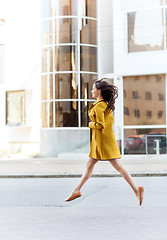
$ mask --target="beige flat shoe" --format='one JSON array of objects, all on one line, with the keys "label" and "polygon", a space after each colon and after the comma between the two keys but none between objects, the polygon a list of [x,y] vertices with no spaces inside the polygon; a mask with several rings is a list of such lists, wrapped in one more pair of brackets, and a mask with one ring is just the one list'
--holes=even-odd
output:
[{"label": "beige flat shoe", "polygon": [[143,201],[143,197],[144,189],[141,185],[139,188],[139,205],[141,206]]},{"label": "beige flat shoe", "polygon": [[75,194],[74,194],[65,200],[67,203],[67,201],[71,201],[79,197],[81,197],[81,192],[80,191],[78,192]]}]

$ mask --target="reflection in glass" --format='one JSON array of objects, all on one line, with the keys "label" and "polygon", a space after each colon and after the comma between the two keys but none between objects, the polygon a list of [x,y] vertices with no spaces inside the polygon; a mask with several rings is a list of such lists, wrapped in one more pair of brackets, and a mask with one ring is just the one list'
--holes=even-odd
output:
[{"label": "reflection in glass", "polygon": [[6,124],[16,125],[20,125],[25,123],[25,95],[24,91],[14,91],[10,92],[7,92],[6,97],[6,103],[7,107],[6,116]]},{"label": "reflection in glass", "polygon": [[77,62],[77,47],[75,46],[63,46],[59,47],[55,47],[55,71],[77,71],[78,69]]},{"label": "reflection in glass", "polygon": [[47,80],[48,76],[46,75],[42,75],[41,78],[41,96],[42,100],[47,100],[48,98],[48,78]]},{"label": "reflection in glass", "polygon": [[128,16],[128,52],[138,52],[145,51],[162,50],[164,47],[164,31],[163,27],[164,21],[163,15],[163,11],[161,8],[149,11],[145,11],[133,12],[127,14]]},{"label": "reflection in glass", "polygon": [[166,129],[162,129],[156,128],[158,129],[153,128],[155,129],[125,129],[124,135],[125,133],[124,144],[124,153],[127,154],[166,154],[167,152],[167,140]]},{"label": "reflection in glass", "polygon": [[48,59],[49,57],[48,48],[43,48],[42,51],[42,72],[45,73],[43,72],[48,72],[49,67],[49,63]]},{"label": "reflection in glass", "polygon": [[50,102],[49,105],[49,127],[53,127],[53,102]]},{"label": "reflection in glass", "polygon": [[52,24],[52,20],[47,20],[45,21],[44,21],[41,23],[42,27],[41,25],[42,30],[41,28],[42,40],[42,45],[46,45],[54,43],[53,42],[53,33]]},{"label": "reflection in glass", "polygon": [[84,0],[80,6],[81,15],[84,17],[86,16],[95,18],[97,17],[96,6],[96,0],[86,0],[86,1]]},{"label": "reflection in glass", "polygon": [[77,16],[77,10],[78,4],[78,0],[53,0],[54,4],[55,16],[62,16],[73,15]]},{"label": "reflection in glass", "polygon": [[40,17],[44,18],[47,18],[52,16],[52,3],[51,5],[52,1],[53,0],[41,0],[41,6],[42,6],[41,10],[41,14],[42,16]]},{"label": "reflection in glass", "polygon": [[49,75],[49,85],[50,83],[49,87],[50,91],[49,92],[49,99],[52,100],[53,98],[53,75]]},{"label": "reflection in glass", "polygon": [[53,72],[53,48],[49,48],[48,51],[49,49],[49,57],[50,61],[49,68],[49,72]]},{"label": "reflection in glass", "polygon": [[[126,98],[124,94],[124,109],[128,109],[128,115],[126,110],[124,113],[124,124],[127,125],[162,125],[166,124],[166,105],[165,98],[166,100],[165,89],[165,75],[150,75],[149,81],[147,76],[139,76],[139,80],[136,82],[135,76],[125,77],[123,83],[124,91],[126,91]],[[157,113],[161,110],[162,115]],[[164,96],[164,98],[160,98],[160,96]]]},{"label": "reflection in glass", "polygon": [[85,19],[86,18],[82,19],[82,26],[80,32],[81,39],[81,43],[89,44],[93,44],[96,45],[97,43],[97,21],[93,20]]},{"label": "reflection in glass", "polygon": [[45,128],[49,127],[53,127],[53,102],[43,102],[41,105],[42,121],[42,127]]},{"label": "reflection in glass", "polygon": [[[165,8],[165,12],[166,24],[166,46],[167,44],[167,8]],[[166,6],[167,4],[167,0],[166,1]]]},{"label": "reflection in glass", "polygon": [[53,48],[43,48],[42,51],[42,73],[49,72],[53,72]]},{"label": "reflection in glass", "polygon": [[60,18],[56,20],[55,21],[55,43],[77,43],[78,41],[78,20],[75,18]]},{"label": "reflection in glass", "polygon": [[81,46],[80,49],[80,63],[81,71],[97,72],[97,48],[95,47]]},{"label": "reflection in glass", "polygon": [[49,126],[48,119],[48,103],[44,102],[42,103],[41,104],[42,121],[42,127],[45,128]]},{"label": "reflection in glass", "polygon": [[55,108],[56,118],[55,126],[58,127],[78,127],[78,102],[74,101],[63,101],[61,102],[55,102]]},{"label": "reflection in glass", "polygon": [[92,102],[84,101],[82,101],[81,104],[81,127],[88,127],[88,125],[90,121],[88,114],[88,111],[90,106]]},{"label": "reflection in glass", "polygon": [[80,75],[81,91],[81,99],[92,99],[92,96],[91,91],[93,86],[94,80],[98,79],[97,78],[97,75],[95,74],[82,74]]},{"label": "reflection in glass", "polygon": [[66,73],[62,74],[56,74],[55,77],[55,98],[58,99],[77,99],[78,97],[78,79],[76,74],[74,73]]}]

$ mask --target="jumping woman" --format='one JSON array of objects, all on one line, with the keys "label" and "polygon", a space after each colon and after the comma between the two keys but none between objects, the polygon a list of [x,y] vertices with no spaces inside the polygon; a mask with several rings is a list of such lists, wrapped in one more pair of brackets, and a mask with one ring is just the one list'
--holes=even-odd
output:
[{"label": "jumping woman", "polygon": [[82,187],[85,183],[90,177],[93,171],[95,164],[100,160],[108,160],[111,164],[121,175],[128,183],[130,185],[139,201],[139,205],[141,206],[143,198],[144,189],[142,186],[138,187],[135,183],[127,169],[121,164],[120,160],[121,156],[116,140],[113,130],[113,113],[112,113],[115,109],[115,100],[118,96],[118,90],[115,86],[110,84],[103,79],[99,80],[96,80],[91,91],[93,98],[96,98],[97,101],[91,104],[88,113],[91,120],[89,124],[90,132],[90,150],[89,159],[86,166],[86,170],[77,186],[72,192],[70,196],[66,200],[66,202],[73,200],[81,196],[81,192],[80,191]]}]

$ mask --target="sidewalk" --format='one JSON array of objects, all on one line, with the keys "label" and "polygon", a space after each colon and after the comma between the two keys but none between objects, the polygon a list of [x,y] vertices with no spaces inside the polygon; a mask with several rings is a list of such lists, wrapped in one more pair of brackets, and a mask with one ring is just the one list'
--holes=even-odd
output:
[{"label": "sidewalk", "polygon": [[[80,177],[85,169],[86,163],[88,159],[88,153],[71,152],[69,153],[61,153],[58,157],[52,158],[27,158],[22,155],[14,155],[9,157],[0,158],[0,177]],[[143,156],[138,155],[134,156],[125,156],[120,160],[123,164],[130,172],[134,176],[167,176],[167,155],[151,156]],[[105,177],[120,176],[117,171],[113,168],[109,162],[105,161],[99,161],[95,166],[92,177]]]}]

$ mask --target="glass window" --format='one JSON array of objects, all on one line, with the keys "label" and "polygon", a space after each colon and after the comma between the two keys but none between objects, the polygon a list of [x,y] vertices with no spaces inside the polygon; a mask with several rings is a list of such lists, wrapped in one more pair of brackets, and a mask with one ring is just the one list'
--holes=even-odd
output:
[{"label": "glass window", "polygon": [[78,0],[53,0],[54,4],[54,12],[55,16],[62,16],[73,15],[77,16]]},{"label": "glass window", "polygon": [[92,17],[96,18],[97,17],[96,6],[97,2],[96,4],[96,0],[81,0],[81,4],[79,5],[80,9],[80,12],[81,16],[86,17],[84,16]]},{"label": "glass window", "polygon": [[41,99],[43,100],[47,100],[48,98],[48,76],[46,75],[42,75],[41,78]]},{"label": "glass window", "polygon": [[78,127],[78,102],[76,101],[62,101],[60,102],[55,102],[55,110],[56,116],[55,121],[56,119],[55,126],[58,127]]},{"label": "glass window", "polygon": [[49,57],[48,48],[43,48],[42,51],[42,72],[48,72],[49,67],[49,63],[48,59]]},{"label": "glass window", "polygon": [[55,77],[55,98],[58,99],[77,99],[78,97],[78,79],[77,74],[73,73],[66,73],[62,74],[56,74]]},{"label": "glass window", "polygon": [[81,127],[88,127],[88,125],[90,121],[88,114],[88,112],[90,105],[92,102],[84,101],[83,101],[79,104],[81,104]]},{"label": "glass window", "polygon": [[[132,98],[136,99],[140,98],[138,91],[132,91]],[[134,78],[134,80],[135,80],[135,79]]]},{"label": "glass window", "polygon": [[41,115],[42,119],[42,127],[45,128],[49,126],[48,119],[48,103],[47,102],[43,102],[42,104],[41,102],[41,113],[42,117]]},{"label": "glass window", "polygon": [[6,124],[11,125],[21,125],[25,123],[25,92],[23,91],[11,91],[6,93]]},{"label": "glass window", "polygon": [[97,72],[97,48],[95,47],[81,46],[80,49],[80,65],[81,71]]},{"label": "glass window", "polygon": [[97,43],[97,21],[93,20],[85,19],[86,18],[82,19],[82,23],[80,33],[81,39],[81,43],[90,44],[92,44],[96,45]]},{"label": "glass window", "polygon": [[126,92],[127,91],[123,90],[124,98],[126,98],[127,94],[126,96]]},{"label": "glass window", "polygon": [[42,78],[41,81],[41,96],[42,100],[49,100],[47,99],[53,100],[53,75],[51,74],[49,75],[44,75],[40,78]]},{"label": "glass window", "polygon": [[42,121],[42,127],[44,128],[53,127],[53,102],[43,102],[41,105]]},{"label": "glass window", "polygon": [[140,116],[140,110],[136,109],[134,109],[134,116],[137,118],[141,117]]},{"label": "glass window", "polygon": [[124,134],[124,153],[127,154],[154,154],[158,153],[158,144],[159,146],[159,153],[161,154],[165,154],[167,153],[166,149],[167,138],[166,133],[166,129],[163,129],[156,128],[152,129],[125,129]]},{"label": "glass window", "polygon": [[53,98],[53,75],[42,75],[41,78],[41,96],[42,100],[48,100],[48,99],[52,100]]},{"label": "glass window", "polygon": [[53,127],[53,102],[49,102],[49,127]]},{"label": "glass window", "polygon": [[164,22],[163,15],[163,10],[159,8],[160,9],[156,9],[149,11],[144,11],[134,12],[128,13],[128,52],[136,52],[161,50],[164,49],[164,31],[163,26]]},{"label": "glass window", "polygon": [[[167,44],[167,8],[165,8],[165,12],[166,24],[166,46]],[[167,2],[166,0],[166,4],[167,6]]]},{"label": "glass window", "polygon": [[146,100],[152,100],[152,97],[151,92],[146,92],[145,94]]},{"label": "glass window", "polygon": [[74,18],[60,18],[56,20],[55,21],[55,43],[77,43],[78,41],[78,19]]},{"label": "glass window", "polygon": [[158,118],[162,118],[163,116],[163,111],[158,111]]},{"label": "glass window", "polygon": [[[162,105],[162,100],[159,100],[164,98],[166,98],[165,91],[165,75],[158,75],[159,79],[161,79],[161,81],[157,81],[157,75],[150,75],[149,81],[147,80],[149,76],[139,76],[139,80],[137,81],[136,82],[135,77],[129,76],[131,77],[124,77],[123,86],[127,94],[125,98],[125,94],[124,96],[124,106],[125,108],[129,108],[129,115],[124,113],[124,124],[127,125],[161,125],[166,124],[166,106],[164,101]],[[163,113],[162,118],[159,118],[157,114],[158,111],[163,111]],[[148,103],[147,97],[150,99],[149,100],[149,105]],[[146,97],[146,93],[148,93],[148,96]],[[149,113],[152,112],[151,114]]]},{"label": "glass window", "polygon": [[78,70],[78,66],[77,61],[78,63],[77,52],[77,47],[75,46],[61,46],[59,47],[55,47],[55,71],[76,71]]},{"label": "glass window", "polygon": [[124,113],[125,115],[129,115],[129,108],[128,107],[124,107]]},{"label": "glass window", "polygon": [[42,51],[42,73],[49,72],[53,72],[53,48],[43,48]]},{"label": "glass window", "polygon": [[42,40],[42,45],[46,45],[54,43],[53,42],[53,33],[52,24],[52,20],[48,20],[46,21],[42,21],[41,26],[42,30],[41,28]]},{"label": "glass window", "polygon": [[152,111],[146,111],[146,114],[147,118],[152,118]]},{"label": "glass window", "polygon": [[51,4],[52,0],[41,0],[41,7],[42,5],[41,10],[41,17],[43,18],[47,18],[52,16],[52,5]]},{"label": "glass window", "polygon": [[53,75],[49,75],[49,99],[52,100],[53,100]]},{"label": "glass window", "polygon": [[165,94],[160,93],[158,94],[159,100],[160,101],[164,101],[165,100],[164,95]]},{"label": "glass window", "polygon": [[92,95],[91,92],[93,86],[94,80],[97,80],[97,75],[95,74],[82,74],[80,75],[81,91],[81,99],[92,99]]}]

